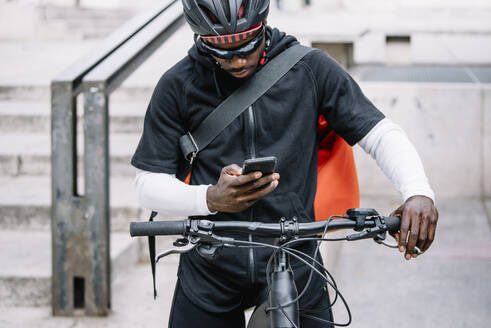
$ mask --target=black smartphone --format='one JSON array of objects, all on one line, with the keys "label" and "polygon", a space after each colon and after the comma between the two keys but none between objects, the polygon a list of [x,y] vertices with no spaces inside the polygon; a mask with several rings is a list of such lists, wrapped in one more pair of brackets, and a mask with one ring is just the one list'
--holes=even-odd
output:
[{"label": "black smartphone", "polygon": [[243,169],[242,174],[247,174],[253,172],[258,171],[262,172],[263,176],[266,175],[271,174],[274,172],[277,162],[277,158],[274,156],[268,156],[270,157],[254,158],[245,160],[243,164]]}]

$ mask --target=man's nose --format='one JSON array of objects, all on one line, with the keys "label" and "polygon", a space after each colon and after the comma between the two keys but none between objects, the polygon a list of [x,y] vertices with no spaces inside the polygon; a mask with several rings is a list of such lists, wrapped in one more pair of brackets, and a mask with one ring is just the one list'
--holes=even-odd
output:
[{"label": "man's nose", "polygon": [[238,68],[246,66],[247,62],[247,59],[236,55],[231,59],[230,65],[231,63],[232,68]]}]

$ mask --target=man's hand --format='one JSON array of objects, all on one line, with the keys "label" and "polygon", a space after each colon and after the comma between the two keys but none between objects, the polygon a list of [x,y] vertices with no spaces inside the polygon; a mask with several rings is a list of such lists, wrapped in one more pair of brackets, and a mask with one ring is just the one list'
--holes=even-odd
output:
[{"label": "man's hand", "polygon": [[270,174],[263,177],[261,172],[252,172],[242,176],[242,170],[236,163],[223,168],[217,184],[208,188],[207,195],[207,201],[208,207],[211,212],[225,212],[234,213],[242,211],[253,205],[257,201],[271,192],[278,186],[279,174],[277,173]]},{"label": "man's hand", "polygon": [[419,255],[415,248],[415,246],[423,253],[428,249],[434,240],[436,227],[439,215],[437,210],[434,205],[433,201],[429,198],[424,196],[414,196],[409,198],[406,202],[393,212],[389,216],[397,216],[401,217],[401,224],[400,231],[393,235],[398,243],[400,253],[405,251],[405,259],[410,261],[411,257],[415,258]]}]

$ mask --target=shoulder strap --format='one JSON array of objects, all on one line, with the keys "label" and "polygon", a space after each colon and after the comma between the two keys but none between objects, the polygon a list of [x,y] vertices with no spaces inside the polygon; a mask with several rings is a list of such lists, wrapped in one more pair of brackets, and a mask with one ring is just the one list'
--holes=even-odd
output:
[{"label": "shoulder strap", "polygon": [[268,90],[313,48],[298,45],[294,45],[284,51],[274,58],[242,86],[226,99],[208,115],[205,119],[193,132],[189,132],[182,136],[179,141],[181,150],[186,159],[192,163],[198,152],[206,147],[236,118],[247,108],[263,95]]},{"label": "shoulder strap", "polygon": [[[155,247],[155,236],[148,236],[149,247],[149,251],[151,267],[153,282],[154,299],[156,298],[157,294],[156,288],[155,273],[156,266],[155,257],[155,252],[156,254]],[[153,221],[158,212],[152,211],[150,216],[149,221]]]}]

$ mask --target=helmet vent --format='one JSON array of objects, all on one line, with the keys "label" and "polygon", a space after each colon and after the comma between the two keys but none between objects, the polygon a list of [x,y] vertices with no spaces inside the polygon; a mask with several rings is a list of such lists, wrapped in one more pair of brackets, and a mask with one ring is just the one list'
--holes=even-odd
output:
[{"label": "helmet vent", "polygon": [[207,8],[201,5],[199,6],[202,11],[206,13],[207,17],[209,17],[212,22],[216,24],[218,21],[217,17]]},{"label": "helmet vent", "polygon": [[222,6],[223,9],[226,17],[227,21],[230,21],[231,18],[230,13],[230,7],[229,0],[221,0]]},{"label": "helmet vent", "polygon": [[239,7],[237,18],[240,19],[244,17],[245,16],[246,8],[246,2],[248,2],[244,0],[241,4],[240,9]]}]

